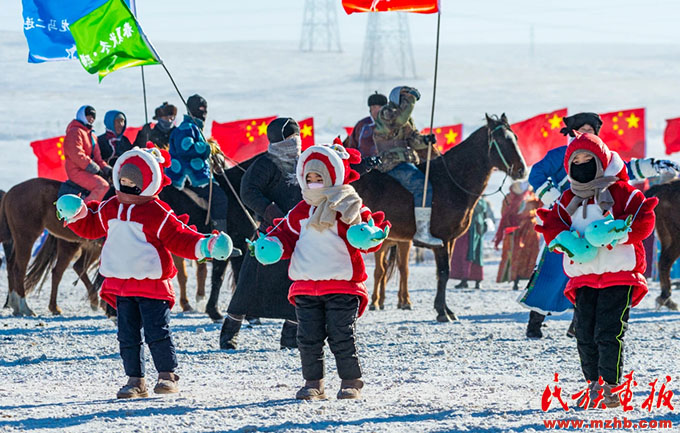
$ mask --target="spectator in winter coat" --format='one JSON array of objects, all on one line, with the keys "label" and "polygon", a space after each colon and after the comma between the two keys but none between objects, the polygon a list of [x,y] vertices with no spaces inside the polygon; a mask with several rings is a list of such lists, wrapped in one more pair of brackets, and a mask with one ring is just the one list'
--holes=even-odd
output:
[{"label": "spectator in winter coat", "polygon": [[[270,237],[263,237],[254,244],[257,259],[262,261],[257,251],[269,248],[276,249],[279,258],[290,258],[289,277],[294,281],[290,288],[288,298],[295,305],[298,322],[297,338],[305,384],[296,394],[297,399],[315,400],[325,398],[323,348],[326,338],[335,357],[339,376],[342,380],[338,398],[343,399],[359,398],[363,382],[355,341],[355,322],[365,309],[369,299],[364,282],[367,278],[362,253],[376,251],[387,234],[384,230],[388,225],[382,213],[372,214],[349,183],[357,179],[359,175],[349,167],[360,160],[359,152],[353,149],[343,149],[338,139],[335,145],[318,145],[308,148],[299,158],[296,171],[298,181],[302,189],[303,201],[294,207],[284,219],[276,220],[274,229],[268,230]],[[371,226],[379,235],[366,244],[358,245],[349,234],[359,228],[363,231]],[[360,224],[371,220],[375,225]]]},{"label": "spectator in winter coat", "polygon": [[135,139],[134,145],[141,148],[145,148],[148,141],[150,141],[158,148],[167,150],[169,146],[170,136],[175,127],[174,123],[177,113],[177,108],[173,105],[163,101],[163,104],[155,109],[155,114],[153,118],[157,123],[146,123],[138,133]]},{"label": "spectator in winter coat", "polygon": [[[299,125],[293,118],[280,117],[271,121],[267,128],[267,137],[270,143],[266,153],[258,157],[248,168],[241,180],[240,195],[244,204],[254,212],[261,223],[258,233],[266,233],[266,228],[273,225],[274,219],[282,218],[302,200],[301,190],[294,172],[301,150],[301,145]],[[232,296],[220,335],[220,349],[227,350],[237,348],[237,340],[243,319],[247,316],[280,319],[284,319],[280,342],[280,348],[297,348],[296,338],[297,328],[295,309],[288,301],[288,291],[292,282],[288,277],[289,260],[284,260],[272,265],[264,266],[248,254],[244,258],[239,274],[236,288]]]},{"label": "spectator in winter coat", "polygon": [[102,203],[90,202],[86,205],[74,195],[63,195],[57,202],[58,211],[76,234],[87,239],[104,238],[99,272],[106,278],[101,289],[101,298],[117,310],[118,336],[121,356],[128,382],[117,394],[117,398],[148,397],[145,380],[142,331],[159,375],[154,391],[158,394],[178,393],[177,361],[169,327],[170,311],[174,304],[174,292],[171,281],[177,272],[173,264],[171,253],[192,260],[216,257],[223,259],[231,253],[231,241],[226,234],[202,235],[186,225],[187,217],[177,217],[167,204],[158,199],[159,191],[170,182],[163,172],[160,164],[169,165],[169,155],[157,149],[140,149],[136,148],[121,155],[114,167],[113,176],[116,195]]},{"label": "spectator in winter coat", "polygon": [[423,208],[423,195],[425,183],[425,175],[416,166],[420,161],[419,153],[426,155],[427,148],[437,142],[433,134],[423,135],[418,131],[411,116],[416,102],[420,97],[420,93],[414,88],[403,86],[394,88],[390,94],[388,104],[382,107],[377,116],[373,136],[377,156],[381,159],[381,164],[376,168],[382,172],[386,173],[395,179],[412,194],[414,202],[416,227],[416,233],[413,239],[419,243],[431,246],[443,246],[442,240],[433,237],[430,232],[431,204],[433,195],[431,184],[429,182]]},{"label": "spectator in winter coat", "polygon": [[564,167],[568,174],[570,187],[550,210],[542,209],[537,212],[544,225],[535,226],[552,250],[563,253],[563,268],[569,279],[564,294],[575,306],[575,327],[579,355],[584,376],[589,384],[591,402],[597,397],[601,386],[605,405],[612,408],[621,405],[618,396],[613,390],[620,383],[623,360],[623,336],[628,325],[629,309],[638,304],[648,291],[645,277],[645,254],[642,242],[654,230],[656,198],[646,199],[643,193],[628,184],[628,176],[625,164],[616,152],[610,151],[604,142],[594,134],[583,134],[576,137],[569,145],[565,153]]},{"label": "spectator in winter coat", "polygon": [[109,190],[109,184],[106,179],[111,175],[111,168],[102,158],[92,126],[96,118],[96,112],[93,107],[85,105],[80,107],[74,120],[70,122],[67,128],[63,146],[65,159],[65,169],[69,180],[89,191],[89,194],[84,201],[101,201]]},{"label": "spectator in winter coat", "polygon": [[[105,113],[104,124],[106,128],[106,132],[98,137],[98,142],[102,158],[107,164],[111,165],[115,164],[115,160],[125,152],[132,149],[132,145],[129,140],[124,134],[127,124],[127,120],[125,114],[116,110],[112,110]],[[146,144],[140,147],[145,148]]]},{"label": "spectator in winter coat", "polygon": [[375,156],[377,155],[373,138],[373,133],[375,126],[375,120],[381,108],[388,103],[386,96],[380,94],[376,91],[374,94],[370,95],[368,99],[369,115],[357,122],[351,133],[346,139],[343,147],[357,149],[361,152],[362,157]]},{"label": "spectator in winter coat", "polygon": [[181,190],[186,187],[210,203],[210,216],[215,229],[226,232],[227,226],[227,211],[228,201],[226,193],[220,187],[211,187],[213,180],[210,157],[212,150],[210,144],[205,141],[202,131],[207,114],[207,101],[199,95],[195,94],[186,101],[190,113],[184,116],[184,120],[170,135],[169,151],[172,158],[172,165],[166,169],[166,173],[172,181],[172,185]]}]

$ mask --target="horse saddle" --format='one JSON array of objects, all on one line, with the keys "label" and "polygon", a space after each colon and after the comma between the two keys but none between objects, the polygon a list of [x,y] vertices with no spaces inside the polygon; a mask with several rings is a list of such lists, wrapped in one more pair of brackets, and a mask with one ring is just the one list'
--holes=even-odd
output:
[{"label": "horse saddle", "polygon": [[62,183],[58,192],[58,197],[60,197],[67,194],[80,195],[81,197],[85,197],[89,195],[90,191],[82,187],[70,180],[66,180],[66,181]]}]

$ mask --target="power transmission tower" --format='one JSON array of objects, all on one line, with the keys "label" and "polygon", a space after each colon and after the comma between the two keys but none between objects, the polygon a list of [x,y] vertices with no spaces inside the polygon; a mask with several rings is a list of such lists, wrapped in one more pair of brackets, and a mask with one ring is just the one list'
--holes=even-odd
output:
[{"label": "power transmission tower", "polygon": [[360,73],[360,77],[368,80],[378,78],[416,78],[415,63],[411,41],[407,13],[369,13]]},{"label": "power transmission tower", "polygon": [[306,0],[303,18],[302,32],[301,36],[299,49],[302,51],[317,51],[340,52],[342,51],[339,38],[339,30],[337,18],[337,0]]}]

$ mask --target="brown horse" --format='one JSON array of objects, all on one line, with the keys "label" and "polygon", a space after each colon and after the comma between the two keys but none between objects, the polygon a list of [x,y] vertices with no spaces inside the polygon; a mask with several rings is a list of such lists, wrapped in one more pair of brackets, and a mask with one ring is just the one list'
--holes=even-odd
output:
[{"label": "brown horse", "polygon": [[[173,255],[173,262],[178,271],[176,276],[180,287],[180,297],[179,302],[181,307],[184,312],[189,312],[194,311],[189,301],[187,294],[187,288],[188,276],[186,264],[186,260],[184,258]],[[205,298],[205,284],[207,277],[207,263],[203,262],[204,263],[195,262],[196,266],[196,277],[197,283],[196,300],[200,302]]]},{"label": "brown horse", "polygon": [[678,310],[678,306],[671,298],[671,282],[670,275],[671,267],[680,256],[680,209],[678,205],[680,201],[680,180],[676,180],[669,183],[653,186],[644,194],[648,197],[657,197],[659,202],[655,209],[656,221],[656,233],[660,241],[661,249],[658,264],[661,293],[656,299],[657,309],[665,306],[672,310]]},{"label": "brown horse", "polygon": [[[461,143],[431,162],[429,178],[433,188],[431,234],[445,242],[445,246],[433,248],[437,270],[437,291],[434,303],[438,321],[445,322],[458,319],[448,307],[445,300],[446,286],[449,278],[450,256],[455,240],[468,229],[474,208],[487,186],[492,172],[496,167],[515,179],[522,178],[526,171],[526,165],[517,145],[516,136],[512,130],[504,113],[500,118],[486,116],[487,125],[477,130]],[[393,226],[390,235],[390,240],[411,241],[416,231],[413,200],[406,201],[402,198],[409,195],[408,191],[390,176],[374,170],[363,176],[353,184],[367,206],[375,210],[383,210]]]},{"label": "brown horse", "polygon": [[405,242],[388,239],[374,255],[375,260],[374,281],[374,288],[372,296],[372,301],[369,306],[369,310],[384,309],[385,291],[386,286],[392,275],[395,265],[398,267],[400,276],[397,309],[411,310],[411,302],[408,293],[408,274],[409,256],[412,242]]},{"label": "brown horse", "polygon": [[[11,188],[5,195],[0,203],[0,241],[5,245],[11,244],[11,252],[7,258],[7,265],[9,285],[9,305],[13,310],[13,315],[36,315],[26,304],[26,274],[34,243],[46,228],[55,239],[47,241],[49,249],[42,251],[41,264],[43,270],[48,269],[47,262],[56,263],[53,273],[52,296],[50,303],[50,311],[55,314],[59,314],[60,310],[56,302],[56,289],[64,271],[76,253],[80,250],[84,240],[77,236],[57,219],[54,203],[57,199],[61,182],[49,179],[35,178],[21,183]],[[95,306],[97,302],[97,288],[89,282],[86,271],[92,258],[98,256],[95,246],[88,246],[87,250],[92,253],[80,255],[82,260],[76,269],[80,277],[86,284],[91,305]],[[39,271],[34,267],[35,272],[32,282],[33,287],[41,279]],[[56,258],[51,256],[56,253]]]}]

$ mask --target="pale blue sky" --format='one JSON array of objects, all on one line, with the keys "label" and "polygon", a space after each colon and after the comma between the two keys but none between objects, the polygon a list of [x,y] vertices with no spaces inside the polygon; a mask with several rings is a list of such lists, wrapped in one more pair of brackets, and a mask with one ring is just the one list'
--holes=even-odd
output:
[{"label": "pale blue sky", "polygon": [[[464,1],[442,0],[442,44],[503,43],[528,44],[533,24],[536,43],[607,43],[680,44],[680,27],[677,23],[680,12],[680,0],[490,0]],[[279,40],[299,41],[305,0],[251,0],[246,2],[234,0],[136,0],[140,22],[151,40],[186,41]],[[350,44],[363,42],[366,19],[365,15],[355,14],[347,17],[341,9],[341,1],[337,0],[337,11],[342,43]],[[429,44],[434,40],[436,16],[420,16],[413,14],[410,18],[412,37],[415,44]],[[4,0],[0,17],[0,30],[21,30],[21,0]]]}]

